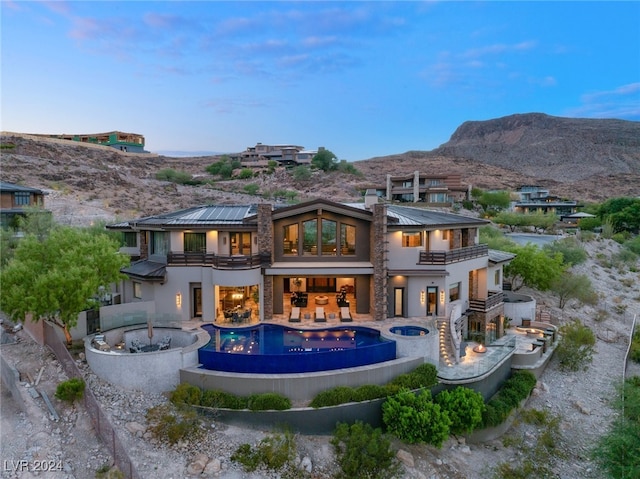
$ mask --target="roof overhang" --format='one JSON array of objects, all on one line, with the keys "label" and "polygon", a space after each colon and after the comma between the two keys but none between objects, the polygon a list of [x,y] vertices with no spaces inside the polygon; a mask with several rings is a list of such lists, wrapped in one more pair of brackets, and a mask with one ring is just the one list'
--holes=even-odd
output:
[{"label": "roof overhang", "polygon": [[321,263],[312,263],[308,262],[300,263],[281,263],[276,262],[264,270],[266,275],[301,276],[334,276],[357,275],[369,275],[373,274],[373,265],[368,262],[337,263],[332,265],[325,262]]},{"label": "roof overhang", "polygon": [[410,276],[419,277],[417,276],[426,277],[438,277],[449,276],[450,273],[446,270],[410,270],[406,269],[398,270],[390,269],[387,273],[387,277],[398,276]]}]

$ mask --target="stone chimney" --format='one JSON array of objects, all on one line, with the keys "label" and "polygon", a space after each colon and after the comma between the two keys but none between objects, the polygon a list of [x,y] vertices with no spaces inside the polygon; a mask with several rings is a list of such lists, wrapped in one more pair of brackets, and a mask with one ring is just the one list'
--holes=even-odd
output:
[{"label": "stone chimney", "polygon": [[375,189],[367,189],[365,193],[364,201],[365,203],[365,207],[366,209],[371,210],[373,206],[374,205],[378,203],[378,196]]}]

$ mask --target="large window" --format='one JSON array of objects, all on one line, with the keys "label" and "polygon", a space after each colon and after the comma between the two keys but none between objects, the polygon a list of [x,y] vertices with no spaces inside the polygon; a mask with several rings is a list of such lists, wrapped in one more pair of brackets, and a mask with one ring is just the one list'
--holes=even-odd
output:
[{"label": "large window", "polygon": [[232,232],[230,234],[231,250],[231,254],[236,255],[251,255],[251,232],[240,232],[236,233]]},{"label": "large window", "polygon": [[127,247],[133,248],[137,247],[137,233],[135,232],[123,232],[122,235],[122,246]]},{"label": "large window", "polygon": [[430,194],[429,195],[429,202],[432,203],[445,203],[449,202],[448,199],[448,195],[445,193],[432,193]]},{"label": "large window", "polygon": [[206,233],[190,233],[184,233],[184,252],[193,252],[202,253],[206,252]]},{"label": "large window", "polygon": [[28,192],[15,192],[14,195],[14,202],[16,206],[20,205],[21,206],[25,206],[30,204],[30,193]]},{"label": "large window", "polygon": [[355,255],[356,231],[355,226],[345,224],[341,224],[341,255]]},{"label": "large window", "polygon": [[299,224],[292,224],[284,227],[284,241],[283,246],[285,255],[298,255],[299,228]]},{"label": "large window", "polygon": [[142,297],[142,287],[141,283],[137,282],[133,282],[133,297],[137,299],[141,299]]},{"label": "large window", "polygon": [[337,255],[337,222],[325,219],[321,219],[321,227],[322,255]]},{"label": "large window", "polygon": [[423,245],[423,236],[422,232],[402,232],[402,247],[419,247]]},{"label": "large window", "polygon": [[317,255],[317,245],[318,237],[317,233],[318,231],[317,220],[312,220],[303,222],[303,255]]},{"label": "large window", "polygon": [[151,231],[150,254],[161,255],[166,255],[169,251],[169,234],[166,232]]}]

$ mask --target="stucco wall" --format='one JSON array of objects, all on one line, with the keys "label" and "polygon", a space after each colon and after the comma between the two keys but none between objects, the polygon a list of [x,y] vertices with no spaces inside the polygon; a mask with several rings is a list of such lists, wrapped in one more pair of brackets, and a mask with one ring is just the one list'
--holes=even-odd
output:
[{"label": "stucco wall", "polygon": [[504,314],[506,317],[511,318],[511,326],[522,326],[522,319],[535,320],[536,307],[536,303],[535,299],[527,295],[515,293],[509,291],[505,291]]}]

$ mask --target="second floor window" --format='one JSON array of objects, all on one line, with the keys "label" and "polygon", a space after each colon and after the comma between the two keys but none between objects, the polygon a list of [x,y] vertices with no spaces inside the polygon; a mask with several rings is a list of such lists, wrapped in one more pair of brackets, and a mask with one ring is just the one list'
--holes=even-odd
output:
[{"label": "second floor window", "polygon": [[15,192],[14,195],[14,202],[16,206],[26,206],[30,204],[30,193],[26,192]]},{"label": "second floor window", "polygon": [[321,224],[322,255],[337,255],[337,222],[325,219],[321,219]]},{"label": "second floor window", "polygon": [[126,247],[133,248],[137,247],[137,233],[133,232],[123,232],[122,237],[122,246]]},{"label": "second floor window", "polygon": [[230,232],[231,254],[233,255],[251,255],[251,232]]},{"label": "second floor window", "polygon": [[308,255],[317,255],[317,240],[318,242],[317,233],[317,225],[318,221],[314,219],[315,220],[311,220],[303,222],[303,254]]},{"label": "second floor window", "polygon": [[193,252],[202,253],[206,252],[206,233],[184,233],[184,252]]},{"label": "second floor window", "polygon": [[150,254],[159,255],[166,255],[169,251],[169,233],[165,232],[152,231],[150,240]]},{"label": "second floor window", "polygon": [[285,255],[298,255],[298,240],[299,242],[298,224],[292,224],[284,227],[284,242],[283,246]]},{"label": "second floor window", "polygon": [[402,232],[402,247],[419,247],[423,245],[423,234],[420,232]]}]

